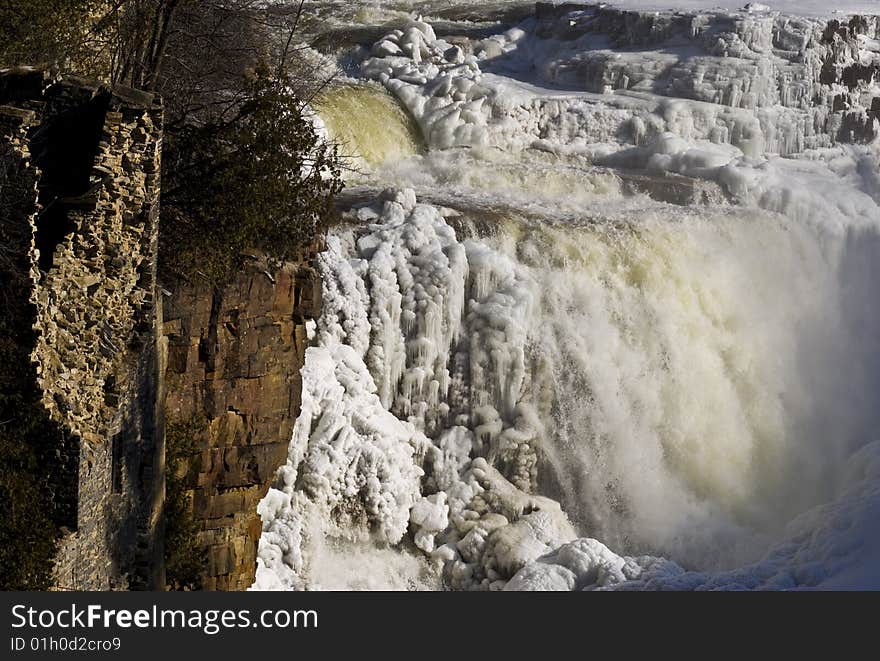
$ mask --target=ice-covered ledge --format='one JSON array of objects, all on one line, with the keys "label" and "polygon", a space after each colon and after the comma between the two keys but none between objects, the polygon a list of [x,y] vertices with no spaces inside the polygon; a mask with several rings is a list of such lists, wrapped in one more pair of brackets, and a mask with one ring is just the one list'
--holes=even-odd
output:
[{"label": "ice-covered ledge", "polygon": [[[844,0],[833,5],[823,0],[765,0],[761,2],[746,2],[738,0],[614,0],[603,4],[622,9],[653,11],[669,10],[673,8],[677,10],[704,10],[720,9],[750,13],[777,12],[793,16],[827,17],[832,16],[860,14],[880,14],[880,6],[872,0]],[[563,4],[557,1],[552,4]]]}]

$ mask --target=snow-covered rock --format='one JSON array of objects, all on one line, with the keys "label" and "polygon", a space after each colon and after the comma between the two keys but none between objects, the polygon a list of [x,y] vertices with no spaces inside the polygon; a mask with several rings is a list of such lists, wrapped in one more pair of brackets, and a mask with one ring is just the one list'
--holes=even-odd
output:
[{"label": "snow-covered rock", "polygon": [[844,26],[840,21],[785,17],[752,5],[746,13],[625,12],[611,7],[545,9],[521,26],[476,42],[471,57],[416,27],[408,28],[409,59],[379,57],[366,60],[361,67],[367,76],[383,81],[417,119],[431,147],[496,145],[521,148],[536,140],[581,144],[619,141],[635,145],[669,131],[682,137],[732,145],[753,158],[768,152],[787,155],[844,142],[866,143],[876,137],[880,94],[880,18],[856,17]]}]

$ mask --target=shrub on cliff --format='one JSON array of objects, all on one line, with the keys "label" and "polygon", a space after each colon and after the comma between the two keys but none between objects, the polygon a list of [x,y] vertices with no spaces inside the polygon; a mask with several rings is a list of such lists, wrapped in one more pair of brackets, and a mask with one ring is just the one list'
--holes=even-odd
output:
[{"label": "shrub on cliff", "polygon": [[255,0],[119,0],[114,78],[121,83],[155,90],[163,96],[166,111],[160,228],[160,271],[163,282],[204,277],[217,285],[232,275],[241,253],[254,248],[280,260],[295,257],[299,248],[313,240],[320,227],[333,217],[333,197],[341,187],[335,148],[321,142],[306,115],[306,103],[324,82],[293,44],[304,4],[295,2],[283,10],[271,11]]},{"label": "shrub on cliff", "polygon": [[112,55],[110,39],[112,39],[111,22],[102,20],[105,16],[109,17],[115,5],[108,0],[4,0],[0,5],[0,67],[23,65],[47,65],[100,77],[110,75]]},{"label": "shrub on cliff", "polygon": [[304,105],[294,90],[289,75],[262,67],[254,73],[246,99],[237,106],[232,117],[206,123],[186,125],[168,135],[163,156],[163,213],[160,228],[160,263],[163,279],[203,276],[216,283],[226,279],[235,268],[241,252],[255,248],[281,260],[294,257],[300,247],[313,241],[317,231],[333,217],[333,197],[341,187],[336,149],[319,138],[304,111]]},{"label": "shrub on cliff", "polygon": [[164,281],[204,276],[217,284],[231,273],[241,252],[254,247],[282,259],[292,257],[333,214],[332,197],[341,187],[335,149],[321,142],[303,111],[322,81],[293,44],[303,5],[295,2],[283,11],[271,11],[253,0],[10,0],[0,6],[0,65],[48,63],[79,74],[158,92],[163,98],[166,113],[163,161],[160,270]]}]

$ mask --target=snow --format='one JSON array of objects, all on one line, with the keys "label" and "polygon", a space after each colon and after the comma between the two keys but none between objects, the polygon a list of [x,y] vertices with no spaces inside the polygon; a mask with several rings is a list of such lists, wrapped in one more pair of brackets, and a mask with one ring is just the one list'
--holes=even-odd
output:
[{"label": "snow", "polygon": [[637,579],[647,570],[651,570],[658,565],[669,571],[671,567],[677,567],[657,558],[648,557],[636,558],[619,556],[595,539],[581,538],[563,545],[538,561],[530,563],[522,568],[505,586],[506,591],[549,590],[590,590],[618,586]]},{"label": "snow", "polygon": [[[829,96],[828,86],[819,83],[817,59],[827,54],[811,35],[825,24],[770,17],[729,24],[726,15],[706,18],[711,26],[703,36],[681,34],[646,50],[620,50],[620,44],[612,47],[593,31],[593,14],[584,22],[579,12],[575,21],[564,18],[543,26],[540,39],[518,27],[476,43],[473,54],[450,61],[446,55],[452,47],[425,24],[414,20],[404,29],[389,33],[380,43],[400,44],[403,56],[369,58],[361,65],[365,75],[385,83],[415,118],[432,150],[497,147],[509,152],[535,148],[568,155],[580,153],[599,165],[642,169],[661,174],[670,172],[715,182],[739,201],[807,220],[837,215],[837,209],[828,210],[830,198],[836,206],[843,196],[828,196],[823,183],[839,180],[822,161],[842,156],[834,143],[842,119],[814,100]],[[868,217],[876,206],[858,179],[843,214],[848,217]],[[836,57],[841,67],[854,60],[880,62],[880,55],[869,49]],[[787,53],[770,54],[771,44],[785,40],[807,49],[794,58]],[[588,91],[554,89],[540,86],[581,81],[586,73]],[[856,157],[876,164],[876,151],[855,149]],[[850,98],[869,93],[880,95],[874,82]],[[798,181],[811,180],[806,187],[788,186],[794,172]],[[534,32],[533,18],[522,24]],[[793,159],[810,159],[810,163],[789,163]],[[682,45],[681,38],[692,38],[692,45]],[[487,43],[499,52],[487,55]],[[557,32],[568,29],[565,41]],[[490,72],[494,69],[514,77]]]},{"label": "snow", "polygon": [[[836,14],[867,13],[880,13],[880,3],[876,0],[841,0],[832,4],[819,0],[768,0],[764,3],[748,2],[744,0],[610,0],[604,4],[624,9],[647,10],[707,10],[722,9],[754,13],[773,11],[790,15],[825,16]],[[324,8],[331,11],[355,7],[363,13],[371,12],[376,19],[399,15],[400,11],[408,10],[418,12],[426,16],[432,16],[439,10],[447,9],[453,6],[474,7],[479,6],[479,0],[375,0],[353,3],[342,0],[318,1],[310,3],[319,11]],[[285,4],[290,0],[264,0],[264,5]],[[522,0],[507,0],[511,4],[522,4]],[[502,4],[505,0],[492,0],[493,5]],[[562,4],[562,0],[549,0],[554,4]]]},{"label": "snow", "polygon": [[410,519],[413,526],[417,531],[414,535],[414,541],[417,547],[429,554],[434,551],[434,539],[437,533],[444,531],[449,524],[448,519],[449,507],[446,503],[447,494],[442,491],[419,500],[410,511]]},{"label": "snow", "polygon": [[318,529],[313,525],[309,535],[319,538],[334,532],[319,529],[324,522],[334,521],[361,528],[382,544],[397,544],[407,531],[411,509],[420,499],[419,479],[423,474],[418,460],[427,450],[429,442],[411,423],[403,422],[386,410],[377,393],[377,387],[364,362],[371,331],[361,299],[366,293],[355,269],[361,266],[343,260],[339,241],[331,238],[322,260],[336,277],[327,277],[323,299],[324,311],[318,331],[320,345],[307,349],[303,377],[302,407],[290,446],[287,465],[279,471],[278,485],[260,505],[265,527],[259,550],[258,587],[266,587],[273,582],[265,567],[280,575],[280,584],[294,586],[299,582],[298,575],[310,560],[303,555],[305,521],[320,520]]}]

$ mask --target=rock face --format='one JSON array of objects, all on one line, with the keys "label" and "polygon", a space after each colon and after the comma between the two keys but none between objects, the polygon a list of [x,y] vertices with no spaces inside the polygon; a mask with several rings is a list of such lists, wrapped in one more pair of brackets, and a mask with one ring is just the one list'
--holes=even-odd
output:
[{"label": "rock face", "polygon": [[54,577],[59,588],[83,590],[149,588],[162,584],[161,508],[163,459],[158,368],[162,352],[156,329],[155,283],[162,107],[152,95],[75,78],[55,79],[40,71],[0,72],[0,123],[4,146],[0,154],[4,196],[28,197],[11,202],[14,212],[0,218],[18,260],[18,275],[29,284],[17,324],[30,323],[34,332],[30,364],[19,368],[33,371],[47,415],[59,426],[57,461],[65,467],[55,491],[69,494],[71,511],[57,557]]},{"label": "rock face", "polygon": [[212,590],[238,590],[248,588],[254,581],[257,546],[262,528],[256,505],[266,494],[277,469],[285,463],[294,423],[299,413],[302,382],[300,374],[307,342],[305,322],[317,315],[321,284],[311,265],[317,245],[298,262],[270,268],[263,259],[252,260],[233,281],[219,291],[199,282],[178,289],[165,299],[164,331],[169,343],[166,408],[168,421],[204,420],[204,428],[198,439],[199,453],[191,458],[189,474],[193,480],[188,485],[194,514],[200,528],[199,540],[207,551],[208,562],[202,588]]}]

